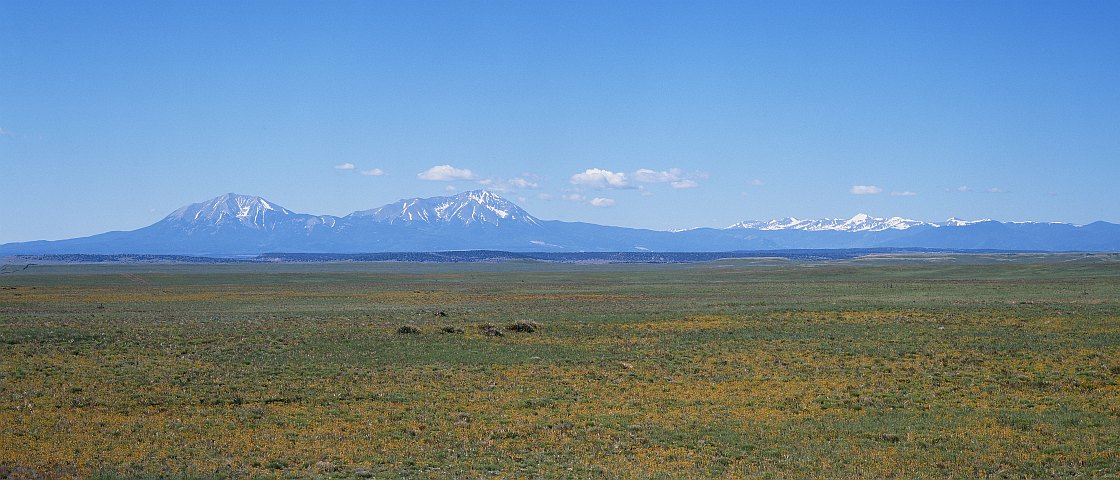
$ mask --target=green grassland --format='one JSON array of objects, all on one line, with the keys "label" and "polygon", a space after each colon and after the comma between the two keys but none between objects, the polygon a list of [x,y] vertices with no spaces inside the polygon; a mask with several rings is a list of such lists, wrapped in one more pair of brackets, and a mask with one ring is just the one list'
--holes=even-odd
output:
[{"label": "green grassland", "polygon": [[[130,265],[38,266],[0,276],[0,477],[21,478],[917,478],[1117,478],[1120,474],[1120,263],[1115,256],[914,256],[813,263],[758,259],[686,265],[566,265],[517,262],[491,264]],[[535,332],[514,332],[505,326],[530,320],[541,325]],[[503,336],[484,335],[483,324],[494,324]],[[397,333],[402,325],[416,326],[419,334]]]}]

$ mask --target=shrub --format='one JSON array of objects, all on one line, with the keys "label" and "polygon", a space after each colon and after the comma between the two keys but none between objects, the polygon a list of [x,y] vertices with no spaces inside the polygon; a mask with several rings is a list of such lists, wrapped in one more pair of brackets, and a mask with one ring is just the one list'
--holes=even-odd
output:
[{"label": "shrub", "polygon": [[463,333],[463,329],[453,326],[448,325],[450,326],[445,326],[441,328],[441,332],[446,333],[455,334],[459,334]]},{"label": "shrub", "polygon": [[483,335],[500,337],[503,336],[502,332],[492,324],[486,323],[478,325],[480,331]]},{"label": "shrub", "polygon": [[397,330],[397,334],[416,334],[420,333],[419,328],[411,325],[401,325]]},{"label": "shrub", "polygon": [[519,332],[530,333],[534,332],[542,326],[534,321],[520,321],[511,324],[506,327],[509,331]]}]

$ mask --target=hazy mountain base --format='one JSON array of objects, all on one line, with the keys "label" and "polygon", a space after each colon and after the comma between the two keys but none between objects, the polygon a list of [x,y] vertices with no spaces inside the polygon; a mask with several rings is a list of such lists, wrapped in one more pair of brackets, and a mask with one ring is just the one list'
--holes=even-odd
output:
[{"label": "hazy mountain base", "polygon": [[[778,268],[743,265],[751,259],[688,265],[572,265],[531,262],[448,264],[397,263],[176,265],[37,265],[0,281],[0,473],[61,478],[94,474],[99,477],[427,478],[534,477],[557,478],[842,478],[1115,477],[1120,471],[1120,270],[1115,262],[1071,263],[1044,256],[1021,264],[874,267],[805,262]],[[503,330],[518,321],[534,321],[542,326],[532,334]],[[494,324],[505,336],[486,336],[479,324]],[[419,334],[396,333],[402,325],[415,326]]]},{"label": "hazy mountain base", "polygon": [[959,263],[986,263],[990,261],[1012,262],[1017,261],[1107,261],[1120,255],[1109,253],[1077,253],[1017,252],[982,250],[954,250],[899,248],[872,249],[759,250],[755,251],[720,252],[514,252],[482,250],[433,252],[401,252],[354,254],[325,254],[271,253],[252,256],[224,257],[203,257],[172,255],[142,255],[128,254],[106,255],[81,254],[31,255],[0,257],[0,274],[23,269],[26,265],[76,263],[189,264],[313,263],[366,262],[461,263],[496,263],[516,261],[530,261],[552,263],[618,264],[623,263],[693,263],[732,259],[776,259],[799,262],[815,262],[862,258],[894,259],[926,263],[944,261]]},{"label": "hazy mountain base", "polygon": [[296,213],[255,196],[226,194],[204,202],[184,206],[153,225],[126,232],[109,232],[86,237],[52,241],[34,241],[0,245],[0,255],[92,254],[109,255],[127,254],[213,256],[254,255],[270,252],[349,254],[364,252],[423,252],[457,250],[496,250],[520,252],[716,252],[749,250],[908,248],[1067,251],[1120,251],[1120,225],[1098,222],[1082,226],[1058,223],[1007,223],[987,221],[934,224],[893,219],[879,225],[867,224],[873,219],[863,214],[841,223],[825,222],[819,229],[779,228],[773,225],[745,228],[748,223],[723,229],[701,228],[669,232],[537,219],[514,204],[488,191],[471,191],[448,197],[416,198],[340,217]]}]

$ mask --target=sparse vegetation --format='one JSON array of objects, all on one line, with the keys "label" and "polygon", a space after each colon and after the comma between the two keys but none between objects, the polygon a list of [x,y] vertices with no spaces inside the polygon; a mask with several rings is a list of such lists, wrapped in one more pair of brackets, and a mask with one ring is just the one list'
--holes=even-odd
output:
[{"label": "sparse vegetation", "polygon": [[484,323],[478,325],[479,331],[482,335],[487,336],[499,337],[504,336],[502,332],[494,325],[490,323]]},{"label": "sparse vegetation", "polygon": [[[1120,476],[1120,270],[1115,263],[1013,263],[989,265],[831,265],[756,267],[734,261],[690,266],[434,265],[120,266],[38,267],[0,277],[0,478],[683,478],[1106,478]],[[455,327],[429,309],[437,304],[470,331],[463,335],[396,334],[403,325],[433,332]],[[487,330],[501,334],[515,318],[540,322],[534,332],[487,339]]]},{"label": "sparse vegetation", "polygon": [[516,332],[531,333],[535,332],[539,327],[540,329],[540,324],[534,321],[521,321],[512,323],[507,326],[507,330]]}]

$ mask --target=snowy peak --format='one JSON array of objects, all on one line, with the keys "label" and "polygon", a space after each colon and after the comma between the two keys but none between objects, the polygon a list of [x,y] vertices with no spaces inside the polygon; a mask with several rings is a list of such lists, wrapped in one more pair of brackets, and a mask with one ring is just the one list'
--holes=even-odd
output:
[{"label": "snowy peak", "polygon": [[873,232],[888,230],[903,230],[922,225],[931,225],[924,222],[897,217],[880,218],[861,213],[847,219],[837,219],[803,220],[792,217],[767,221],[746,221],[731,225],[727,229],[785,230],[822,231]]},{"label": "snowy peak", "polygon": [[266,228],[275,221],[294,214],[293,212],[257,196],[240,195],[232,193],[228,193],[205,202],[188,205],[179,209],[164,218],[163,223],[172,223],[215,226],[237,224],[253,228]]},{"label": "snowy peak", "polygon": [[921,225],[925,225],[924,222],[899,217],[881,218],[873,217],[861,213],[841,223],[830,228],[823,228],[830,230],[851,231],[856,232],[865,231],[904,230]]},{"label": "snowy peak", "polygon": [[946,226],[961,227],[979,223],[988,222],[993,221],[990,219],[985,219],[970,221],[959,219],[955,217],[951,217],[945,221],[934,225],[939,226]]},{"label": "snowy peak", "polygon": [[448,224],[471,225],[497,225],[520,224],[539,225],[539,220],[529,214],[515,204],[491,192],[484,190],[475,190],[461,193],[453,196],[405,199],[376,209],[355,212],[349,217],[360,218],[370,218],[378,222],[392,224]]}]

